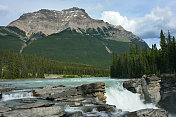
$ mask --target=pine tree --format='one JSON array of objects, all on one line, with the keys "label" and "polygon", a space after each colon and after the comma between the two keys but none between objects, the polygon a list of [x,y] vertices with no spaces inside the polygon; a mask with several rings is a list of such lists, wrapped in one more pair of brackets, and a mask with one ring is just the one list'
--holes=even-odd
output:
[{"label": "pine tree", "polygon": [[160,37],[160,43],[161,49],[162,51],[166,51],[167,46],[166,45],[165,34],[164,36],[163,30],[161,30]]},{"label": "pine tree", "polygon": [[160,65],[161,69],[161,72],[167,72],[168,68],[168,64],[167,57],[168,57],[167,54],[168,50],[167,52],[167,46],[165,37],[163,31],[161,30],[160,36],[161,42],[160,40],[161,52],[161,67]]},{"label": "pine tree", "polygon": [[173,67],[173,70],[175,73],[176,69],[176,43],[174,35],[173,38],[172,46],[173,50],[172,52],[173,58],[173,65],[172,63]]},{"label": "pine tree", "polygon": [[26,60],[25,62],[25,58],[22,54],[21,59],[21,78],[27,78],[28,76],[28,70]]},{"label": "pine tree", "polygon": [[2,62],[0,57],[0,80],[2,77]]}]

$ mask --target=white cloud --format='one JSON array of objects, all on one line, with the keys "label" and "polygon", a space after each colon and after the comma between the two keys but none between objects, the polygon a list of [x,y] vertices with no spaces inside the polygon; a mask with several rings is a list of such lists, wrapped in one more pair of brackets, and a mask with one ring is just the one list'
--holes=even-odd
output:
[{"label": "white cloud", "polygon": [[168,8],[166,8],[162,9],[158,7],[154,9],[148,14],[147,14],[143,17],[138,18],[134,19],[128,19],[127,17],[123,16],[121,16],[119,12],[109,11],[104,11],[102,14],[101,19],[103,19],[105,21],[115,25],[119,25],[123,26],[126,30],[131,31],[142,38],[151,38],[158,37],[161,29],[162,29],[165,31],[169,30],[172,32],[176,31],[176,23],[175,18],[176,20],[176,15]]},{"label": "white cloud", "polygon": [[137,24],[135,24],[136,22],[132,20],[128,20],[128,18],[124,16],[121,16],[119,12],[109,11],[104,11],[101,15],[101,19],[102,19],[106,22],[108,22],[115,25],[119,25],[123,26],[126,30],[134,32],[135,30],[134,26]]}]

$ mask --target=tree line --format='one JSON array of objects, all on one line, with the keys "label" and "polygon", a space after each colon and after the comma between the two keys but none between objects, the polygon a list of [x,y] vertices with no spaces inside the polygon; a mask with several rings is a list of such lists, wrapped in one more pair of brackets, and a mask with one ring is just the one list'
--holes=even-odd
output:
[{"label": "tree line", "polygon": [[135,78],[140,77],[144,74],[155,74],[159,75],[163,73],[175,73],[176,69],[176,46],[175,37],[170,35],[170,34],[169,30],[168,33],[167,38],[163,32],[163,30],[161,30],[160,37],[160,44],[161,48],[159,49],[157,49],[156,44],[152,45],[152,48],[145,48],[141,49],[138,45],[131,45],[130,48],[130,53],[123,53],[118,56],[117,54],[113,54],[113,58],[112,63],[110,69],[110,73],[111,77],[126,78]]},{"label": "tree line", "polygon": [[18,78],[44,78],[45,73],[46,74],[50,74],[75,75],[83,75],[102,76],[109,76],[109,70],[104,68],[90,66],[88,65],[73,63],[68,63],[56,61],[33,55],[23,54],[16,53],[10,50],[0,50],[0,78],[6,78],[4,79],[11,78],[9,79]]}]

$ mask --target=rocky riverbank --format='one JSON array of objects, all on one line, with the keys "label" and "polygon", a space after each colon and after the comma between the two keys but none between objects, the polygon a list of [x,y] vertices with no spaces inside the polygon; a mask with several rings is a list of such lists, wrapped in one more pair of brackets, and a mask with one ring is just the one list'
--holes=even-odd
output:
[{"label": "rocky riverbank", "polygon": [[[0,102],[0,116],[5,117],[32,117],[30,116],[37,117],[89,117],[99,117],[103,116],[110,117],[116,117],[120,116],[129,117],[145,117],[143,116],[157,117],[158,115],[162,115],[158,117],[167,117],[167,111],[160,109],[146,109],[138,111],[132,112],[122,112],[122,110],[116,108],[116,106],[106,104],[105,87],[105,83],[103,82],[95,82],[97,83],[86,84],[79,86],[71,87],[67,87],[62,85],[52,86],[48,86],[35,89],[33,89],[33,95],[36,97],[34,98],[19,99],[9,102]],[[5,89],[9,89],[8,87],[4,87],[2,91],[10,91]]]}]

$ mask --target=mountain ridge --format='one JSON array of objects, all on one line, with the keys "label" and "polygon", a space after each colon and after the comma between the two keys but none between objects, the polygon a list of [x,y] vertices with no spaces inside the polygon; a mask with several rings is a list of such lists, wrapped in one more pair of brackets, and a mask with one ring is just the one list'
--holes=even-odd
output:
[{"label": "mountain ridge", "polygon": [[10,23],[8,26],[11,26],[16,27],[25,32],[26,32],[27,37],[31,36],[34,33],[42,32],[46,35],[50,35],[54,33],[58,33],[68,28],[71,28],[71,30],[75,30],[80,33],[87,33],[87,30],[91,29],[95,29],[93,30],[99,33],[96,34],[103,35],[103,38],[108,39],[120,41],[132,42],[136,40],[140,42],[141,43],[146,43],[141,39],[135,35],[131,32],[127,31],[121,26],[116,26],[108,23],[101,20],[94,19],[89,16],[84,9],[76,8],[78,7],[74,7],[69,9],[65,9],[61,11],[42,9],[36,12],[23,14],[20,18]]}]

